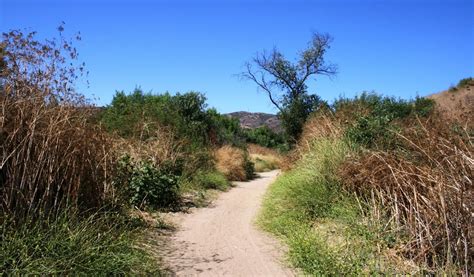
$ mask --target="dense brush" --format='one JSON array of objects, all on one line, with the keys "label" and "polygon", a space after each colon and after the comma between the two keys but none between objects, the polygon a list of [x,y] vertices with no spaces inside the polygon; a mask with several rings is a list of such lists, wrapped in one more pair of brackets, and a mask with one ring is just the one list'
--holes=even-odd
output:
[{"label": "dense brush", "polygon": [[348,160],[341,167],[341,176],[348,190],[357,192],[369,202],[374,204],[372,211],[377,219],[388,218],[391,223],[409,235],[402,249],[404,255],[430,268],[448,268],[452,265],[458,265],[467,275],[472,268],[473,247],[472,242],[473,227],[472,216],[474,209],[473,181],[474,177],[474,146],[468,132],[455,132],[438,119],[432,119],[426,122],[418,121],[397,134],[399,141],[399,148],[389,151],[367,151],[360,157]]}]

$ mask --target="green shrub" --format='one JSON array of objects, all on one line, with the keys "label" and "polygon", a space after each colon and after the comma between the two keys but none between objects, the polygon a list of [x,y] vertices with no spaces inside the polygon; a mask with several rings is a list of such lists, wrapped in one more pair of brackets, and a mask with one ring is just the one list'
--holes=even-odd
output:
[{"label": "green shrub", "polygon": [[4,275],[35,275],[39,276],[50,275],[111,275],[160,274],[157,261],[153,259],[144,251],[136,247],[139,231],[139,225],[122,215],[115,213],[97,213],[85,218],[79,217],[65,211],[55,219],[48,221],[44,220],[18,226],[6,218],[0,226],[0,273]]},{"label": "green shrub", "polygon": [[435,101],[431,99],[422,97],[417,97],[414,102],[414,112],[415,114],[420,116],[425,117],[429,116],[432,112],[435,106]]},{"label": "green shrub", "polygon": [[365,93],[353,99],[342,99],[337,101],[334,106],[337,115],[339,108],[351,106],[351,110],[356,111],[352,118],[356,118],[355,122],[346,129],[346,136],[353,142],[369,147],[390,148],[396,144],[394,133],[399,127],[396,123],[401,120],[413,116],[421,116],[426,117],[433,111],[434,105],[434,100],[418,97],[412,101],[408,101],[391,97],[383,97],[374,93]]},{"label": "green shrub", "polygon": [[117,91],[110,105],[106,107],[102,114],[101,121],[109,132],[115,132],[125,138],[135,138],[143,140],[153,138],[155,130],[160,127],[170,128],[178,138],[187,140],[187,147],[199,147],[211,145],[233,144],[238,145],[243,143],[243,136],[238,120],[220,114],[214,109],[207,108],[206,98],[202,93],[192,91],[183,94],[179,93],[172,95],[168,93],[158,94],[145,93],[138,87],[131,93],[127,94],[122,91]]},{"label": "green shrub", "polygon": [[366,116],[358,118],[354,125],[346,130],[346,135],[350,140],[362,145],[369,147],[373,147],[377,145],[386,145],[391,144],[394,137],[390,130],[392,126],[390,126],[390,121],[388,117]]},{"label": "green shrub", "polygon": [[474,78],[472,77],[467,77],[469,78],[464,78],[459,81],[457,87],[460,88],[465,86],[474,84]]},{"label": "green shrub", "polygon": [[118,169],[119,174],[115,185],[121,187],[125,192],[126,200],[131,204],[141,208],[149,207],[152,208],[158,208],[169,207],[178,203],[179,197],[179,179],[181,175],[181,170],[178,166],[171,164],[162,164],[159,168],[149,161],[141,161],[135,162],[131,160],[129,156],[125,156],[120,159]]},{"label": "green shrub", "polygon": [[215,145],[230,145],[238,147],[244,147],[245,141],[245,133],[240,126],[240,121],[236,118],[220,114],[213,108],[207,110],[208,122],[209,120],[211,128],[210,131],[210,138],[211,142]]},{"label": "green shrub", "polygon": [[255,164],[251,161],[247,152],[246,151],[244,158],[244,163],[243,165],[246,177],[246,180],[252,180],[255,176]]},{"label": "green shrub", "polygon": [[224,191],[228,189],[230,185],[230,183],[223,174],[217,171],[200,171],[195,174],[195,175],[193,179],[193,182],[199,187],[206,189],[215,189]]},{"label": "green shrub", "polygon": [[247,142],[257,144],[264,147],[273,148],[279,148],[283,146],[286,140],[285,136],[281,133],[277,133],[272,130],[267,126],[256,128],[243,131]]},{"label": "green shrub", "polygon": [[190,92],[182,94],[171,95],[167,93],[156,95],[149,93],[144,93],[141,89],[137,88],[132,93],[128,94],[122,91],[117,91],[110,105],[106,107],[102,115],[102,122],[109,131],[118,133],[122,137],[128,138],[132,137],[144,140],[151,138],[155,129],[159,126],[166,126],[173,129],[174,133],[181,138],[186,138],[195,143],[204,144],[208,143],[208,132],[210,128],[206,111],[206,99],[204,95],[196,92]]}]

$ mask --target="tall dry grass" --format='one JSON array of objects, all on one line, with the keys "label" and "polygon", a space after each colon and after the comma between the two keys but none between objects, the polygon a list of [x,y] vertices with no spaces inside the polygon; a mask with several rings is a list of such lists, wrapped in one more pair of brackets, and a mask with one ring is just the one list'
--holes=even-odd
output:
[{"label": "tall dry grass", "polygon": [[348,190],[356,192],[370,203],[373,203],[373,215],[377,220],[389,219],[386,227],[392,226],[409,236],[402,247],[401,253],[432,270],[458,268],[467,275],[472,271],[474,252],[473,248],[474,216],[474,150],[473,139],[466,130],[454,131],[440,119],[434,117],[424,122],[417,120],[396,134],[400,145],[398,149],[388,151],[367,151],[360,157],[355,157],[345,162],[341,167],[341,177]]},{"label": "tall dry grass", "polygon": [[303,156],[303,155],[309,152],[315,140],[323,138],[340,138],[343,134],[343,130],[341,120],[329,111],[315,114],[305,123],[302,134],[297,144],[292,151],[283,158],[281,164],[281,168],[286,171],[292,169],[298,160],[299,161]]},{"label": "tall dry grass", "polygon": [[248,144],[247,148],[248,150],[249,156],[251,160],[255,165],[255,172],[263,172],[281,168],[281,164],[284,157],[276,150],[265,147],[255,144]]},{"label": "tall dry grass", "polygon": [[245,170],[245,166],[246,160],[245,151],[239,148],[226,145],[216,150],[214,154],[216,162],[216,169],[220,172],[224,174],[228,180],[235,181],[246,181],[248,177]]},{"label": "tall dry grass", "polygon": [[110,141],[97,127],[87,122],[94,110],[81,95],[74,91],[74,81],[80,76],[83,69],[82,64],[77,67],[68,64],[78,56],[70,41],[66,41],[61,35],[60,40],[41,42],[34,40],[35,33],[24,34],[16,30],[3,35],[2,45],[4,66],[1,73],[0,82],[0,145],[2,152],[0,159],[0,208],[3,215],[20,219],[29,216],[34,217],[50,215],[65,206],[77,207],[81,209],[87,209],[101,205],[110,189],[109,183],[111,163]]},{"label": "tall dry grass", "polygon": [[154,134],[151,139],[145,141],[140,139],[132,138],[127,138],[127,139],[117,136],[112,139],[113,149],[117,156],[129,155],[132,160],[137,161],[146,161],[151,162],[154,166],[159,167],[164,163],[176,164],[186,157],[184,150],[184,141],[177,140],[174,134],[169,128],[161,127],[156,127],[153,131]]}]

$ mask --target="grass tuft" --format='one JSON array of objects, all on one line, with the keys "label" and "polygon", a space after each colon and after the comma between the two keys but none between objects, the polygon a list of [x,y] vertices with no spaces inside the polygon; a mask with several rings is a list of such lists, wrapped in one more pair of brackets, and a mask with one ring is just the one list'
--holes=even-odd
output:
[{"label": "grass tuft", "polygon": [[0,243],[0,273],[8,275],[94,275],[98,274],[115,275],[138,274],[136,273],[160,274],[157,262],[144,251],[135,247],[139,233],[140,222],[115,213],[96,213],[86,218],[72,217],[65,212],[55,219],[48,221],[44,220],[18,226],[6,219],[0,227],[1,238]]},{"label": "grass tuft", "polygon": [[301,269],[307,274],[321,275],[389,273],[394,268],[380,254],[377,250],[381,243],[378,238],[374,236],[370,225],[363,220],[362,211],[355,198],[348,195],[343,191],[337,178],[336,171],[339,165],[351,151],[349,146],[340,139],[320,139],[314,141],[309,147],[308,151],[293,169],[283,174],[270,188],[265,198],[262,210],[259,219],[259,225],[265,230],[274,234],[283,240],[288,246],[288,260],[294,266]]},{"label": "grass tuft", "polygon": [[228,190],[230,188],[231,184],[226,178],[224,174],[220,172],[216,171],[198,171],[194,177],[194,181],[197,186],[207,189],[214,189],[224,191]]}]

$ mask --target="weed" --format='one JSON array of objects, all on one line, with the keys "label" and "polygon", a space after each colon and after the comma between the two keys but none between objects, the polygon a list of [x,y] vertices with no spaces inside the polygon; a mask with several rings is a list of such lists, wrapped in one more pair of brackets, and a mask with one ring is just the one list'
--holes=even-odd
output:
[{"label": "weed", "polygon": [[223,174],[217,171],[198,171],[193,178],[193,181],[197,187],[203,188],[206,189],[215,189],[223,191],[227,190],[230,186],[230,183]]},{"label": "weed", "polygon": [[141,274],[145,273],[152,274],[160,274],[157,262],[151,258],[148,254],[134,246],[139,234],[138,224],[119,214],[99,212],[84,218],[65,211],[54,219],[31,222],[20,226],[12,225],[12,221],[5,219],[0,227],[1,238],[0,243],[0,273],[8,275],[94,275],[98,274],[113,275]]},{"label": "weed", "polygon": [[129,203],[142,209],[147,207],[154,208],[159,208],[168,207],[176,204],[179,198],[179,180],[181,173],[181,169],[174,164],[170,163],[164,163],[158,167],[151,162],[146,160],[132,161],[129,156],[123,156],[119,162],[119,166],[118,170],[120,174],[115,183],[117,187],[122,189],[126,195],[126,199]]},{"label": "weed", "polygon": [[359,209],[355,201],[343,193],[335,174],[335,169],[349,151],[347,145],[340,140],[322,140],[311,143],[310,149],[294,169],[281,176],[271,187],[265,198],[262,212],[259,218],[259,223],[264,229],[273,233],[282,238],[289,246],[289,260],[295,266],[303,269],[305,273],[319,275],[353,274],[360,273],[368,267],[369,260],[373,258],[370,254],[373,246],[368,239],[354,231],[365,228],[360,226],[356,228],[359,224]]}]

